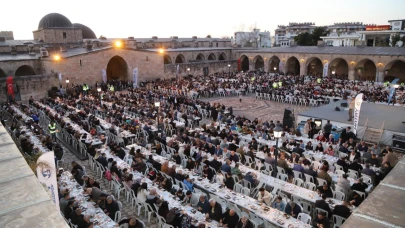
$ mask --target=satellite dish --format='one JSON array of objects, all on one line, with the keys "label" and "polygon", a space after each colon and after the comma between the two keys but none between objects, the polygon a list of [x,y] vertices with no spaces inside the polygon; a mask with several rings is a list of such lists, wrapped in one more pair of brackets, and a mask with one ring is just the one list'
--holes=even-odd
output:
[{"label": "satellite dish", "polygon": [[400,47],[404,46],[403,45],[403,40],[402,42],[401,40],[397,42],[397,46]]}]

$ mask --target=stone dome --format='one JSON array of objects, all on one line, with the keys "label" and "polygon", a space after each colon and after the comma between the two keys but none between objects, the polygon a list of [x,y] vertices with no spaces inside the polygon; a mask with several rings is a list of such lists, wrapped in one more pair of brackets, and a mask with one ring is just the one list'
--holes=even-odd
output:
[{"label": "stone dome", "polygon": [[72,27],[72,23],[71,22],[68,18],[63,15],[56,13],[52,13],[48,14],[41,19],[38,26],[38,31],[39,29],[54,28],[70,28]]},{"label": "stone dome", "polygon": [[94,32],[88,27],[82,24],[78,23],[74,23],[72,26],[75,28],[83,30],[82,31],[83,39],[97,39],[97,38]]}]

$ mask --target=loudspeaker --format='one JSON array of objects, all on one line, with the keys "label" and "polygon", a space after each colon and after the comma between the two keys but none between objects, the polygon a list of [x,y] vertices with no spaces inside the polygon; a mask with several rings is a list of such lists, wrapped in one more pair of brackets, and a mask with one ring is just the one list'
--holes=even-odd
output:
[{"label": "loudspeaker", "polygon": [[294,119],[292,118],[283,118],[283,127],[284,129],[287,125],[288,128],[292,128],[294,124]]},{"label": "loudspeaker", "polygon": [[348,107],[348,103],[347,102],[345,103],[342,102],[341,105],[341,107]]},{"label": "loudspeaker", "polygon": [[392,142],[393,147],[392,145],[393,148],[402,152],[405,152],[405,137],[398,135],[393,135],[392,140],[393,144]]},{"label": "loudspeaker", "polygon": [[289,117],[287,118],[292,117],[293,119],[293,111],[292,110],[287,108],[286,110],[285,108],[284,114],[284,118],[286,118]]}]

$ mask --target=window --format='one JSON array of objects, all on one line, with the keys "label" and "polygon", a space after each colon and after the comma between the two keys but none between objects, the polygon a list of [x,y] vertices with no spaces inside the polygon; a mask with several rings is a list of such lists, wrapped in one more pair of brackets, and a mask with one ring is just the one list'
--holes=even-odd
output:
[{"label": "window", "polygon": [[218,47],[218,43],[216,43],[216,47]]},{"label": "window", "polygon": [[146,61],[149,61],[148,56],[146,56]]},{"label": "window", "polygon": [[82,66],[82,60],[79,61],[80,66]]},{"label": "window", "polygon": [[63,32],[63,38],[66,39],[67,35],[66,36],[66,32]]}]

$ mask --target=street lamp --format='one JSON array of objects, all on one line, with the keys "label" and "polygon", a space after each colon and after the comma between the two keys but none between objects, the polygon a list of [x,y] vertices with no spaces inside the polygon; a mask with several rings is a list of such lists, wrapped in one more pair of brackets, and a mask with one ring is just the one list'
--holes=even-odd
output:
[{"label": "street lamp", "polygon": [[66,82],[67,86],[69,83],[69,79],[67,77]]},{"label": "street lamp", "polygon": [[228,74],[230,74],[230,69],[231,65],[229,63],[228,65]]},{"label": "street lamp", "polygon": [[273,68],[274,70],[275,73],[277,69],[276,67]]},{"label": "street lamp", "polygon": [[279,137],[280,139],[283,132],[283,130],[280,126],[276,126],[273,131],[274,136],[276,140],[276,147],[274,153],[275,159],[274,168],[273,166],[274,177],[277,177],[277,166],[278,150],[278,145]]},{"label": "street lamp", "polygon": [[156,107],[160,107],[160,102],[155,102],[154,105]]},{"label": "street lamp", "polygon": [[114,45],[116,46],[114,47],[121,48],[122,46],[122,42],[120,40],[116,40],[118,41],[115,41]]},{"label": "street lamp", "polygon": [[188,74],[189,76],[190,74],[190,68],[187,68]]},{"label": "street lamp", "polygon": [[101,91],[101,88],[99,86],[97,89],[98,93],[102,92]]}]

